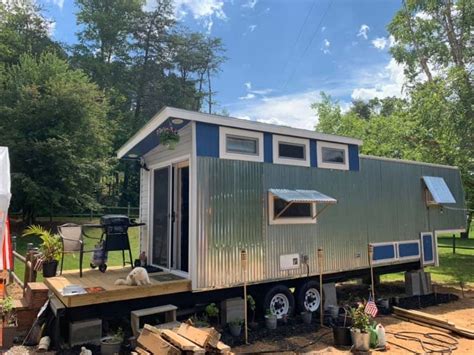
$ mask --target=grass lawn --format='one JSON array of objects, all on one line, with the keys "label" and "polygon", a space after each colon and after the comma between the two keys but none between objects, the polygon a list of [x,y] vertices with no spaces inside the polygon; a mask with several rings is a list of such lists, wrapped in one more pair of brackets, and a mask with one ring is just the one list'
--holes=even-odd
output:
[{"label": "grass lawn", "polygon": [[[452,249],[452,236],[438,236],[439,267],[427,267],[426,271],[430,272],[432,277],[432,281],[439,283],[454,284],[459,284],[462,279],[469,287],[474,287],[474,233],[471,229],[470,238],[468,239],[460,239],[458,235],[456,238],[456,254],[453,254]],[[396,273],[394,274],[383,275],[381,278],[382,281],[397,281],[404,280],[404,273]],[[457,247],[469,247],[473,249],[461,249]],[[448,248],[442,247],[444,246],[448,246]]]},{"label": "grass lawn", "polygon": [[[133,260],[139,257],[139,227],[129,228],[129,236],[132,252]],[[36,237],[24,237],[18,236],[16,250],[22,255],[26,255],[27,243],[32,243],[37,247],[40,243],[40,239]],[[64,261],[64,270],[68,270],[79,269],[79,253],[75,254],[66,254]],[[68,222],[73,223],[99,223],[98,219],[92,220],[92,221],[87,218],[66,218],[59,219],[55,218],[53,222],[60,224]],[[107,266],[115,266],[122,265],[122,253],[119,251],[112,251],[114,252],[109,252]],[[17,260],[16,259],[15,268],[15,272],[22,280],[24,276],[24,264]],[[95,238],[100,238],[102,231],[96,228],[87,228],[86,234]],[[93,239],[85,238],[85,250],[92,250],[95,244],[99,240]],[[86,270],[90,268],[89,264],[92,253],[84,253],[83,270]],[[37,280],[42,281],[42,275],[39,271]],[[126,253],[125,260],[128,261],[128,253]],[[42,220],[37,221],[42,224]]]}]

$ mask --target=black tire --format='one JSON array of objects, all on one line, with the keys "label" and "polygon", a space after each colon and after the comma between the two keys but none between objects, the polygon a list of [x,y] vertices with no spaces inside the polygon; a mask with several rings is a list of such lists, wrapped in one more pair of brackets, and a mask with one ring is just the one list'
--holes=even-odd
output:
[{"label": "black tire", "polygon": [[[280,319],[285,315],[290,316],[293,314],[295,307],[295,301],[293,295],[287,286],[279,284],[272,287],[265,293],[262,304],[263,309],[266,314],[267,310],[276,308],[279,311],[271,313],[276,314],[278,319]],[[287,304],[286,306],[285,302],[281,302],[277,301],[279,297],[282,301],[286,296]],[[277,299],[273,300],[276,295]],[[281,311],[283,313],[277,313]],[[287,312],[284,311],[287,309]]]},{"label": "black tire", "polygon": [[99,269],[102,273],[106,273],[105,272],[107,269],[107,265],[105,264],[101,264],[99,265]]},{"label": "black tire", "polygon": [[319,291],[320,287],[319,286],[319,282],[311,280],[304,283],[296,289],[296,301],[298,312],[302,312],[308,310],[304,303],[309,301],[316,302],[311,295],[307,295],[307,290],[317,290],[317,296],[319,300],[319,304],[316,309],[312,309],[311,312],[319,311],[320,307],[320,302],[321,300]]}]

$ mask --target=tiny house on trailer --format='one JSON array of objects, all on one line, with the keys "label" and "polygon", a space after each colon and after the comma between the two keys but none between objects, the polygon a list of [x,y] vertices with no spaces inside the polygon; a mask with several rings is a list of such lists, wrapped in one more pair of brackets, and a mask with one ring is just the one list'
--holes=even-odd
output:
[{"label": "tiny house on trailer", "polygon": [[[140,163],[140,220],[147,225],[141,229],[140,247],[148,256],[148,263],[191,281],[191,291],[195,294],[242,286],[241,250],[246,250],[248,259],[247,280],[250,288],[258,288],[264,308],[270,308],[281,316],[294,306],[316,310],[319,306],[317,249],[322,248],[324,253],[322,271],[325,280],[340,280],[368,274],[368,245],[373,244],[375,273],[409,270],[425,265],[438,265],[436,234],[463,231],[465,227],[465,203],[459,170],[455,167],[361,155],[359,149],[363,142],[357,139],[221,116],[166,107],[159,112],[118,151],[120,159],[138,159]],[[180,141],[173,150],[160,143],[156,130],[169,127],[179,131]],[[290,286],[296,288],[294,295],[288,290]]]}]

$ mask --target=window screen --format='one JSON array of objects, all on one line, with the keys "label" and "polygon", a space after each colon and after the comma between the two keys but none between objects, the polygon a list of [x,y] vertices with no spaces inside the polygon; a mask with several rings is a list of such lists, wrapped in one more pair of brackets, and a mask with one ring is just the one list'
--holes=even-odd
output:
[{"label": "window screen", "polygon": [[[312,217],[311,203],[292,203],[278,218],[287,217]],[[274,218],[289,204],[282,199],[275,197],[274,200]]]},{"label": "window screen", "polygon": [[337,163],[344,164],[345,162],[345,150],[343,149],[332,148],[326,147],[322,147],[321,151],[322,153],[322,160],[323,162],[332,163]]},{"label": "window screen", "polygon": [[305,158],[305,147],[304,145],[285,143],[279,143],[278,147],[279,151],[279,157],[285,158],[300,159],[304,160]]},{"label": "window screen", "polygon": [[258,139],[249,138],[229,135],[226,135],[226,151],[232,153],[236,153],[256,155],[258,154]]}]

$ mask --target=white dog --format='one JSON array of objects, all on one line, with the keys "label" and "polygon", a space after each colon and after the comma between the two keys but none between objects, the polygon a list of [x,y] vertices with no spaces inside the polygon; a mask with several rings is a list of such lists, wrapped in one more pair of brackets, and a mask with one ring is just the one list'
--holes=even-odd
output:
[{"label": "white dog", "polygon": [[141,267],[135,267],[128,275],[126,279],[118,279],[115,281],[115,285],[123,285],[134,286],[147,285],[151,284],[148,274],[147,270],[145,268]]}]

